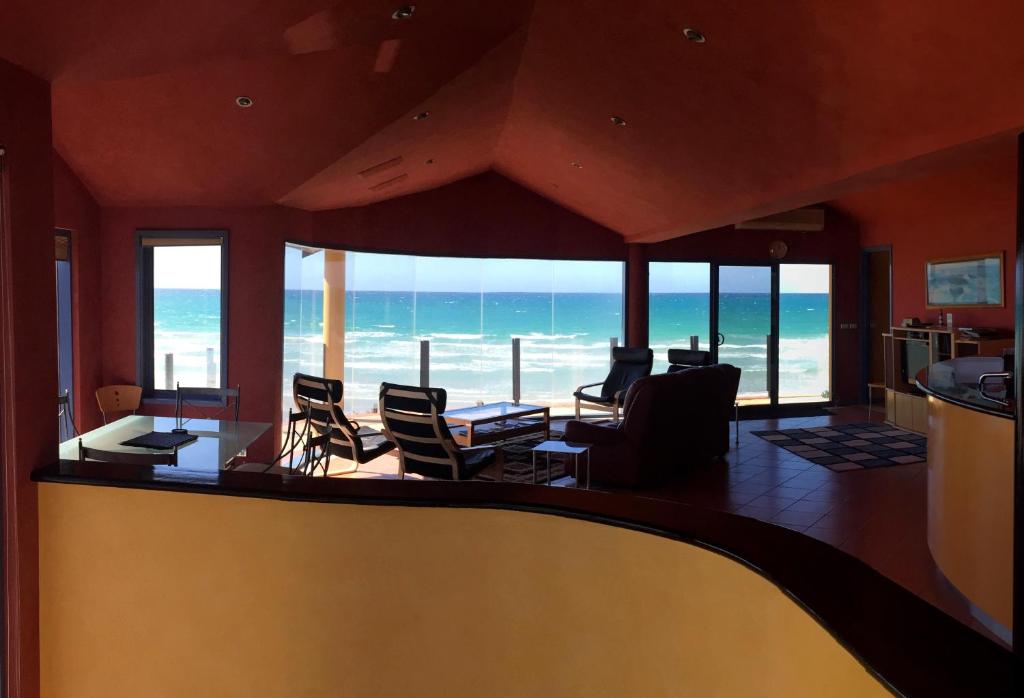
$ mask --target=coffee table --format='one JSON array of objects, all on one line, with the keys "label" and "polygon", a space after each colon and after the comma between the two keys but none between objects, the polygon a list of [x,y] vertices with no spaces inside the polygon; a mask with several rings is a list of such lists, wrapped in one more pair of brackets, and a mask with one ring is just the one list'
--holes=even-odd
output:
[{"label": "coffee table", "polygon": [[[497,442],[532,434],[543,433],[546,440],[550,435],[550,408],[536,405],[518,404],[511,402],[499,402],[478,406],[459,409],[446,412],[441,415],[449,425],[453,438],[462,447],[473,447]],[[541,418],[527,421],[525,417],[537,415]]]},{"label": "coffee table", "polygon": [[537,453],[543,453],[547,454],[547,484],[551,486],[551,454],[573,455],[576,468],[576,484],[577,488],[581,487],[582,479],[580,475],[580,455],[586,454],[586,489],[590,490],[590,446],[586,444],[571,443],[557,440],[547,440],[532,448],[533,484],[537,484]]}]

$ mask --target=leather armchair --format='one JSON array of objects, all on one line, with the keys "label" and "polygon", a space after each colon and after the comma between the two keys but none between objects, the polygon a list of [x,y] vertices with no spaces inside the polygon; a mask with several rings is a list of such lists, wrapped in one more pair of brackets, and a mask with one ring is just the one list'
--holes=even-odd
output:
[{"label": "leather armchair", "polygon": [[[620,408],[623,404],[627,390],[637,379],[650,375],[653,364],[653,351],[648,348],[633,348],[617,347],[612,350],[612,367],[605,381],[579,386],[574,393],[575,403],[575,416],[578,421],[581,417],[581,403],[588,403],[589,408],[611,412],[613,421],[619,421]],[[587,393],[586,389],[602,386],[599,394]]]},{"label": "leather armchair", "polygon": [[687,468],[708,464],[729,451],[729,420],[735,397],[733,378],[738,389],[739,369],[729,365],[715,365],[641,378],[632,384],[625,397],[622,422],[614,426],[605,426],[574,420],[566,424],[565,441],[590,444],[590,477],[594,484],[621,487],[641,487],[663,482]]}]

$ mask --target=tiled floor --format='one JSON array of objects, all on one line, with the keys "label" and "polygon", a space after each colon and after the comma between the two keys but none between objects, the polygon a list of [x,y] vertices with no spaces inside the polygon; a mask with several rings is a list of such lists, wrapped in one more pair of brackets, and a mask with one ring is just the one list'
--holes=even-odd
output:
[{"label": "tiled floor", "polygon": [[[809,427],[869,421],[865,408],[840,408],[831,416],[741,421],[739,446],[733,445],[726,461],[693,471],[665,488],[633,492],[639,496],[660,498],[732,512],[787,527],[822,540],[858,558],[961,621],[992,637],[971,615],[962,598],[939,573],[929,553],[926,540],[926,463],[920,463],[843,472],[831,471],[752,435],[752,431]],[[389,455],[361,467],[356,477],[396,477],[398,461]]]}]

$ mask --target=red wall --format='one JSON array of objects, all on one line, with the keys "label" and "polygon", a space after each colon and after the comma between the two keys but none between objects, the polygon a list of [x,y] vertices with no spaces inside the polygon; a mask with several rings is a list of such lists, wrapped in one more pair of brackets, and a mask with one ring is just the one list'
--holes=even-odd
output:
[{"label": "red wall", "polygon": [[1004,285],[1005,308],[952,310],[956,326],[991,326],[1010,329],[1014,325],[1013,308],[1016,203],[1016,146],[1012,139],[990,143],[973,151],[969,157],[912,180],[885,184],[838,200],[834,205],[855,220],[859,228],[861,245],[865,247],[889,244],[893,245],[893,320],[897,323],[904,317],[915,316],[927,321],[935,321],[939,311],[926,309],[925,264],[930,260],[1001,251],[1005,252]]},{"label": "red wall", "polygon": [[772,241],[781,240],[787,243],[789,250],[784,261],[792,263],[829,263],[833,265],[832,312],[832,333],[833,349],[832,376],[834,400],[844,404],[858,401],[860,392],[859,371],[845,370],[845,367],[858,366],[860,361],[860,346],[856,326],[859,310],[859,251],[856,227],[849,220],[828,209],[824,232],[800,233],[780,231],[738,230],[731,227],[716,229],[651,245],[647,253],[650,261],[667,261],[770,262],[769,246]]},{"label": "red wall", "polygon": [[103,261],[100,248],[100,209],[93,197],[59,155],[55,154],[53,163],[54,177],[54,222],[56,227],[70,231],[72,256],[72,287],[73,380],[75,399],[75,420],[80,431],[85,431],[101,426],[102,420],[94,395],[96,389],[102,385],[102,333],[96,329],[102,324],[102,306],[94,301],[99,298],[103,271]]},{"label": "red wall", "polygon": [[[241,385],[240,418],[244,420],[274,422],[278,413],[282,358],[283,290],[283,244],[293,230],[301,230],[304,224],[292,210],[281,207],[219,209],[187,208],[108,208],[102,212],[102,242],[103,272],[100,291],[106,311],[100,324],[104,359],[102,370],[102,383],[136,383],[136,230],[141,229],[223,229],[228,231],[229,246],[228,373],[228,385]],[[269,433],[251,449],[250,455],[256,459],[272,457],[273,439]],[[149,413],[173,414],[173,405],[149,405],[143,411]]]},{"label": "red wall", "polygon": [[347,246],[353,249],[381,250],[444,256],[474,256],[570,259],[625,259],[626,247],[621,236],[613,231],[565,209],[493,172],[488,172],[436,189],[362,207],[320,212],[313,215],[313,243]]},{"label": "red wall", "polygon": [[0,143],[7,151],[8,208],[0,225],[0,330],[5,344],[0,350],[2,385],[0,400],[0,442],[3,470],[3,544],[5,599],[5,695],[33,698],[38,695],[38,532],[36,486],[29,480],[32,469],[57,459],[56,391],[57,379],[53,213],[53,184],[49,85],[10,64],[0,60]]}]

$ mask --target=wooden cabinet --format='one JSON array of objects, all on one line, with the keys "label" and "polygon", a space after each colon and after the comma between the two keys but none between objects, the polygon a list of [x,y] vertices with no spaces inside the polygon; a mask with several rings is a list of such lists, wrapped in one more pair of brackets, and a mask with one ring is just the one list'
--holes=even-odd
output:
[{"label": "wooden cabinet", "polygon": [[921,433],[927,433],[927,398],[923,396],[893,391],[887,391],[887,418],[888,416],[889,396],[892,396],[891,401],[893,406],[892,417],[886,420],[900,428]]},{"label": "wooden cabinet", "polygon": [[[886,421],[900,428],[926,434],[928,427],[927,399],[917,388],[913,371],[904,369],[904,365],[919,366],[923,363],[929,364],[963,356],[1001,356],[1002,350],[1013,346],[1013,339],[1009,336],[990,339],[975,339],[941,327],[892,327],[889,332],[883,334],[886,405]],[[919,359],[916,363],[908,361],[909,354],[915,354]],[[925,360],[920,360],[923,353]]]},{"label": "wooden cabinet", "polygon": [[912,411],[912,426],[910,430],[921,433],[927,433],[928,429],[928,402],[927,398],[921,398],[913,396]]}]

